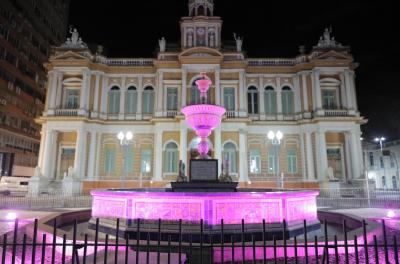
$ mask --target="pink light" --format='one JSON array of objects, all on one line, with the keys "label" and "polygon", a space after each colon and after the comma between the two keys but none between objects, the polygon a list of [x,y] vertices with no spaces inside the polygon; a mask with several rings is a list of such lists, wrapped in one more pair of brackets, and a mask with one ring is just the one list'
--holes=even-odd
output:
[{"label": "pink light", "polygon": [[204,222],[209,225],[218,225],[223,218],[226,224],[240,224],[243,218],[248,223],[262,223],[263,218],[268,223],[279,223],[286,219],[288,223],[302,222],[305,218],[308,221],[317,221],[316,202],[316,197],[319,193],[314,191],[286,192],[256,192],[214,193],[156,192],[145,192],[126,191],[122,192],[104,191],[92,191],[91,194],[93,198],[92,217],[109,218],[123,218],[156,220],[160,218],[164,220],[178,221],[180,218],[184,221],[199,222],[200,219],[204,219]]},{"label": "pink light", "polygon": [[14,212],[9,212],[8,214],[7,212],[6,219],[7,220],[15,220],[17,218],[17,214]]},{"label": "pink light", "polygon": [[395,216],[395,214],[393,210],[389,210],[387,213],[387,217],[390,218],[396,217]]}]

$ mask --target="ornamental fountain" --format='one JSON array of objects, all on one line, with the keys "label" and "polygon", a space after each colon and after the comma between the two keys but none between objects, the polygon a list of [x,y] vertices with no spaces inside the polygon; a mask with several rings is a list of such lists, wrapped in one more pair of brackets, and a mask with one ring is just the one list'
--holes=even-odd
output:
[{"label": "ornamental fountain", "polygon": [[[96,229],[96,223],[102,232],[115,235],[115,230],[111,226],[119,219],[119,233],[122,238],[127,235],[131,238],[143,239],[155,237],[160,233],[160,240],[166,240],[169,234],[170,239],[177,240],[180,233],[180,240],[193,242],[206,241],[212,238],[218,240],[222,229],[228,241],[231,237],[234,241],[267,238],[287,238],[302,233],[304,229],[304,220],[306,220],[308,230],[319,228],[320,224],[317,218],[316,191],[282,191],[246,189],[236,189],[238,182],[218,182],[218,161],[208,156],[209,148],[207,140],[213,129],[220,125],[221,119],[225,112],[225,108],[217,105],[207,104],[207,92],[212,83],[203,72],[202,78],[196,81],[200,94],[200,103],[184,107],[180,110],[185,116],[187,123],[200,139],[197,149],[199,153],[197,159],[190,159],[189,182],[171,182],[171,188],[157,189],[134,189],[92,190],[91,194],[93,198],[92,209],[92,217],[89,223],[89,228]],[[142,234],[137,234],[137,225],[141,226]],[[241,237],[237,235],[240,228],[245,236]]]}]

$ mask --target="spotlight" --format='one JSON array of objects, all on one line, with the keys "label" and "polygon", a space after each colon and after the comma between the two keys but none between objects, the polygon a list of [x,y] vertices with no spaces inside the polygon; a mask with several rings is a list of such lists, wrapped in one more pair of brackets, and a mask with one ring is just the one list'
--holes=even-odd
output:
[{"label": "spotlight", "polygon": [[387,213],[387,217],[389,218],[393,218],[395,215],[394,211],[393,210],[389,210]]},{"label": "spotlight", "polygon": [[18,217],[17,216],[15,212],[9,212],[8,214],[7,212],[6,219],[9,220],[14,220]]}]

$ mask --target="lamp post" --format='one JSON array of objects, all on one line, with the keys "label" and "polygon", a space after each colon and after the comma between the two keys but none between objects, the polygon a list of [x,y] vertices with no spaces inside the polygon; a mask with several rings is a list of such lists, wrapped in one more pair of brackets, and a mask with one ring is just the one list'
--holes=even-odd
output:
[{"label": "lamp post", "polygon": [[[364,148],[363,153],[363,160],[364,172],[366,184],[366,190],[368,206],[369,208],[371,207],[370,200],[369,184],[368,169],[366,165],[366,160],[365,162],[366,156],[366,151]],[[360,138],[361,141],[363,141],[363,138]]]},{"label": "lamp post", "polygon": [[374,138],[374,140],[375,142],[379,142],[381,154],[382,161],[383,165],[385,181],[384,183],[385,185],[382,187],[386,187],[386,181],[387,176],[386,173],[386,169],[384,157],[383,152],[383,143],[381,143],[387,139],[384,137],[378,137]]},{"label": "lamp post", "polygon": [[283,133],[279,130],[275,132],[273,131],[269,131],[267,135],[268,138],[271,142],[274,147],[275,159],[275,169],[276,173],[277,187],[283,189],[283,179],[280,179],[279,174],[279,148],[283,137]]},{"label": "lamp post", "polygon": [[126,153],[130,145],[131,141],[133,138],[133,133],[130,131],[129,131],[125,133],[121,131],[117,134],[118,141],[119,140],[122,151],[123,156],[122,163],[122,167],[121,180],[120,185],[121,183],[121,189],[124,189],[125,187],[126,175]]}]

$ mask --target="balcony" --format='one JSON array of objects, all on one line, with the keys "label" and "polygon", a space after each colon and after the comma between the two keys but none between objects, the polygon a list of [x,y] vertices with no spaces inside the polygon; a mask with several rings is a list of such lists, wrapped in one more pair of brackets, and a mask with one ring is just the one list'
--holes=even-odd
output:
[{"label": "balcony", "polygon": [[78,116],[78,109],[55,109],[54,111],[54,115],[57,116]]},{"label": "balcony", "polygon": [[227,118],[237,118],[239,115],[237,111],[226,111],[225,116]]},{"label": "balcony", "polygon": [[[330,109],[324,109],[323,112],[322,116],[329,117],[345,117],[350,116],[349,112],[348,110]],[[318,115],[320,115],[319,113]]]}]

